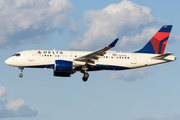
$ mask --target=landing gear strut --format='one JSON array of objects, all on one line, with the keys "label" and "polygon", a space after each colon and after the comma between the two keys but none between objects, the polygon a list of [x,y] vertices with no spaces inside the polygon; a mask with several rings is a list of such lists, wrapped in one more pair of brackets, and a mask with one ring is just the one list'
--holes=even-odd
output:
[{"label": "landing gear strut", "polygon": [[25,67],[20,67],[18,68],[22,71],[21,72],[19,75],[20,79],[21,78],[23,77],[23,73],[22,75],[24,68]]}]

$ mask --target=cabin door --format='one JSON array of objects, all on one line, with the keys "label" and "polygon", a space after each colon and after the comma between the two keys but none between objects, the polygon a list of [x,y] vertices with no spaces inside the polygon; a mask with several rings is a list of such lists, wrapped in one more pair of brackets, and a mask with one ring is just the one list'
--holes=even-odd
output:
[{"label": "cabin door", "polygon": [[33,52],[32,50],[28,52],[28,61],[34,61],[34,50]]},{"label": "cabin door", "polygon": [[136,64],[137,63],[136,56],[137,55],[133,54],[131,56],[131,64]]}]

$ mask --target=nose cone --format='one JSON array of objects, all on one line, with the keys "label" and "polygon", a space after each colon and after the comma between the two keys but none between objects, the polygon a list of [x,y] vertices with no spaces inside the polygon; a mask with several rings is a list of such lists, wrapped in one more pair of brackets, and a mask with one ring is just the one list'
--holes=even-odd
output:
[{"label": "nose cone", "polygon": [[12,66],[13,64],[13,60],[9,58],[5,61],[5,64],[10,65]]}]

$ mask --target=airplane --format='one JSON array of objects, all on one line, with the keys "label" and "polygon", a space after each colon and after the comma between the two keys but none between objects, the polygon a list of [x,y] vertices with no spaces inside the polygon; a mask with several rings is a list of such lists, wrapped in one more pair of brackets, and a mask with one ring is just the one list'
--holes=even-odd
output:
[{"label": "airplane", "polygon": [[114,51],[107,51],[110,49],[114,47],[119,39],[115,39],[112,43],[107,46],[103,48],[93,52],[87,51],[72,51],[50,50],[28,50],[16,53],[5,61],[6,64],[12,66],[17,67],[21,70],[21,74],[19,74],[20,79],[21,78],[23,77],[23,72],[24,68],[48,68],[53,69],[54,76],[59,77],[69,77],[77,71],[78,71],[84,74],[82,78],[82,79],[85,83],[88,80],[89,76],[88,71],[111,70],[124,70],[133,69],[137,68],[150,66],[169,62],[174,61],[176,60],[176,56],[170,56],[174,53],[169,52],[164,54],[164,51],[168,41],[172,27],[172,25],[164,25],[150,40],[143,48],[139,50],[132,53],[126,53]]}]

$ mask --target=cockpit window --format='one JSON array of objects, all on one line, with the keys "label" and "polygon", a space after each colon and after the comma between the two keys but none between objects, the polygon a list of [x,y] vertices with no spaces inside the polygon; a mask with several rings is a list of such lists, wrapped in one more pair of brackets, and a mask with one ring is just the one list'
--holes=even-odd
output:
[{"label": "cockpit window", "polygon": [[20,56],[22,54],[18,53],[13,55],[11,56]]}]

